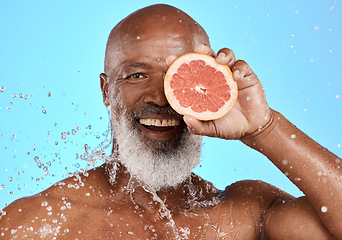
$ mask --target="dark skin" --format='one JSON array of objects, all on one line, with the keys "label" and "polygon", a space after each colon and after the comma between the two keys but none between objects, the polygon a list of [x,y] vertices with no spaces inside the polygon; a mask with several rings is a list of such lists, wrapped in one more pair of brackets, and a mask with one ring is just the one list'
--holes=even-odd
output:
[{"label": "dark skin", "polygon": [[[339,158],[322,147],[296,128],[279,113],[269,108],[259,79],[244,61],[236,61],[234,54],[230,49],[223,48],[216,55],[210,47],[208,39],[204,31],[188,16],[174,8],[163,5],[157,5],[139,11],[127,18],[111,32],[107,48],[105,74],[101,74],[101,85],[105,105],[109,107],[117,114],[123,114],[122,109],[115,105],[113,99],[117,95],[128,113],[151,105],[164,107],[168,105],[163,89],[163,77],[169,65],[176,57],[189,52],[198,52],[214,56],[220,64],[225,64],[231,68],[239,89],[239,98],[233,109],[225,116],[218,120],[202,122],[185,115],[183,124],[187,126],[191,133],[227,139],[237,139],[265,155],[304,192],[305,197],[296,198],[268,184],[258,181],[241,181],[229,186],[223,191],[219,191],[211,184],[193,174],[190,181],[186,181],[175,188],[163,189],[157,193],[171,213],[180,238],[189,239],[342,239],[342,211],[340,205],[342,197],[341,169],[338,163]],[[4,209],[7,214],[0,219],[0,239],[7,239],[39,239],[39,237],[63,239],[175,239],[175,234],[167,217],[161,217],[159,211],[161,203],[153,199],[151,194],[134,181],[129,185],[136,190],[131,194],[126,188],[131,177],[123,165],[119,165],[115,184],[109,183],[105,165],[90,171],[79,179],[71,177],[34,196],[18,200]],[[161,132],[150,130],[137,122],[137,126],[145,138],[154,141],[172,141],[181,131],[177,129],[170,131]],[[219,199],[217,204],[197,207],[186,204],[192,197],[193,190],[196,194],[197,202],[203,203],[214,198]],[[143,118],[162,119],[176,118],[174,116],[152,115]],[[67,186],[76,184],[81,186],[77,189]],[[42,227],[50,230],[43,232],[38,230]],[[181,19],[183,24],[176,24]],[[194,188],[190,192],[189,185]],[[251,100],[246,101],[247,95]]]}]

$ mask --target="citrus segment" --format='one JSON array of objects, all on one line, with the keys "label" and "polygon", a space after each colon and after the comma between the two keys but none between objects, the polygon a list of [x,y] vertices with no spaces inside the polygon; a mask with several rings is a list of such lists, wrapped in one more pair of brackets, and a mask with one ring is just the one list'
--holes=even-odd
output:
[{"label": "citrus segment", "polygon": [[232,76],[231,70],[227,66],[219,64],[216,61],[213,57],[207,55],[194,53],[190,53],[182,56],[175,60],[169,68],[166,74],[164,84],[165,94],[172,108],[182,115],[189,115],[201,120],[210,120],[219,118],[226,114],[233,106],[236,101],[238,92],[237,85]]}]

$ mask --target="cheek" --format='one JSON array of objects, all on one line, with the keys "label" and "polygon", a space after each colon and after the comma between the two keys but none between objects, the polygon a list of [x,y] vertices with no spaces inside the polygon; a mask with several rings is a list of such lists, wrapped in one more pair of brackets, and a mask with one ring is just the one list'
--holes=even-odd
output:
[{"label": "cheek", "polygon": [[120,87],[115,90],[114,96],[116,96],[116,100],[117,104],[120,107],[125,109],[128,111],[138,108],[143,102],[144,91],[142,91],[142,89],[137,86],[133,85],[121,85]]}]

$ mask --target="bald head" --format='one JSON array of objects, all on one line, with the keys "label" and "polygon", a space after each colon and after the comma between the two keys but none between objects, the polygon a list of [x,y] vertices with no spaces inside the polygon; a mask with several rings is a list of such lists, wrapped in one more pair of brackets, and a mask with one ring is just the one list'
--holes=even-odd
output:
[{"label": "bald head", "polygon": [[176,53],[182,54],[194,51],[196,45],[203,43],[204,44],[209,45],[209,40],[207,35],[201,26],[183,11],[171,6],[162,4],[157,4],[141,9],[129,15],[114,27],[109,36],[106,49],[105,62],[105,73],[109,76],[118,66],[127,49],[133,46],[144,47],[143,42],[149,42],[154,44],[157,52],[157,48],[168,47],[173,47]]}]

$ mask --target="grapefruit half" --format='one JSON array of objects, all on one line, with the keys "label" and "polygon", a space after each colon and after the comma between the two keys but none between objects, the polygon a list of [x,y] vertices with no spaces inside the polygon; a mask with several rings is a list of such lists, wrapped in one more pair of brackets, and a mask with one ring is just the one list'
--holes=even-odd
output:
[{"label": "grapefruit half", "polygon": [[233,78],[232,73],[228,66],[224,65],[218,64],[214,58],[208,55],[195,53],[188,53],[176,59],[169,68],[166,74],[164,82],[164,88],[166,97],[172,108],[179,113],[183,115],[189,115],[201,120],[212,120],[220,118],[229,112],[237,100],[238,92],[237,84]]}]

